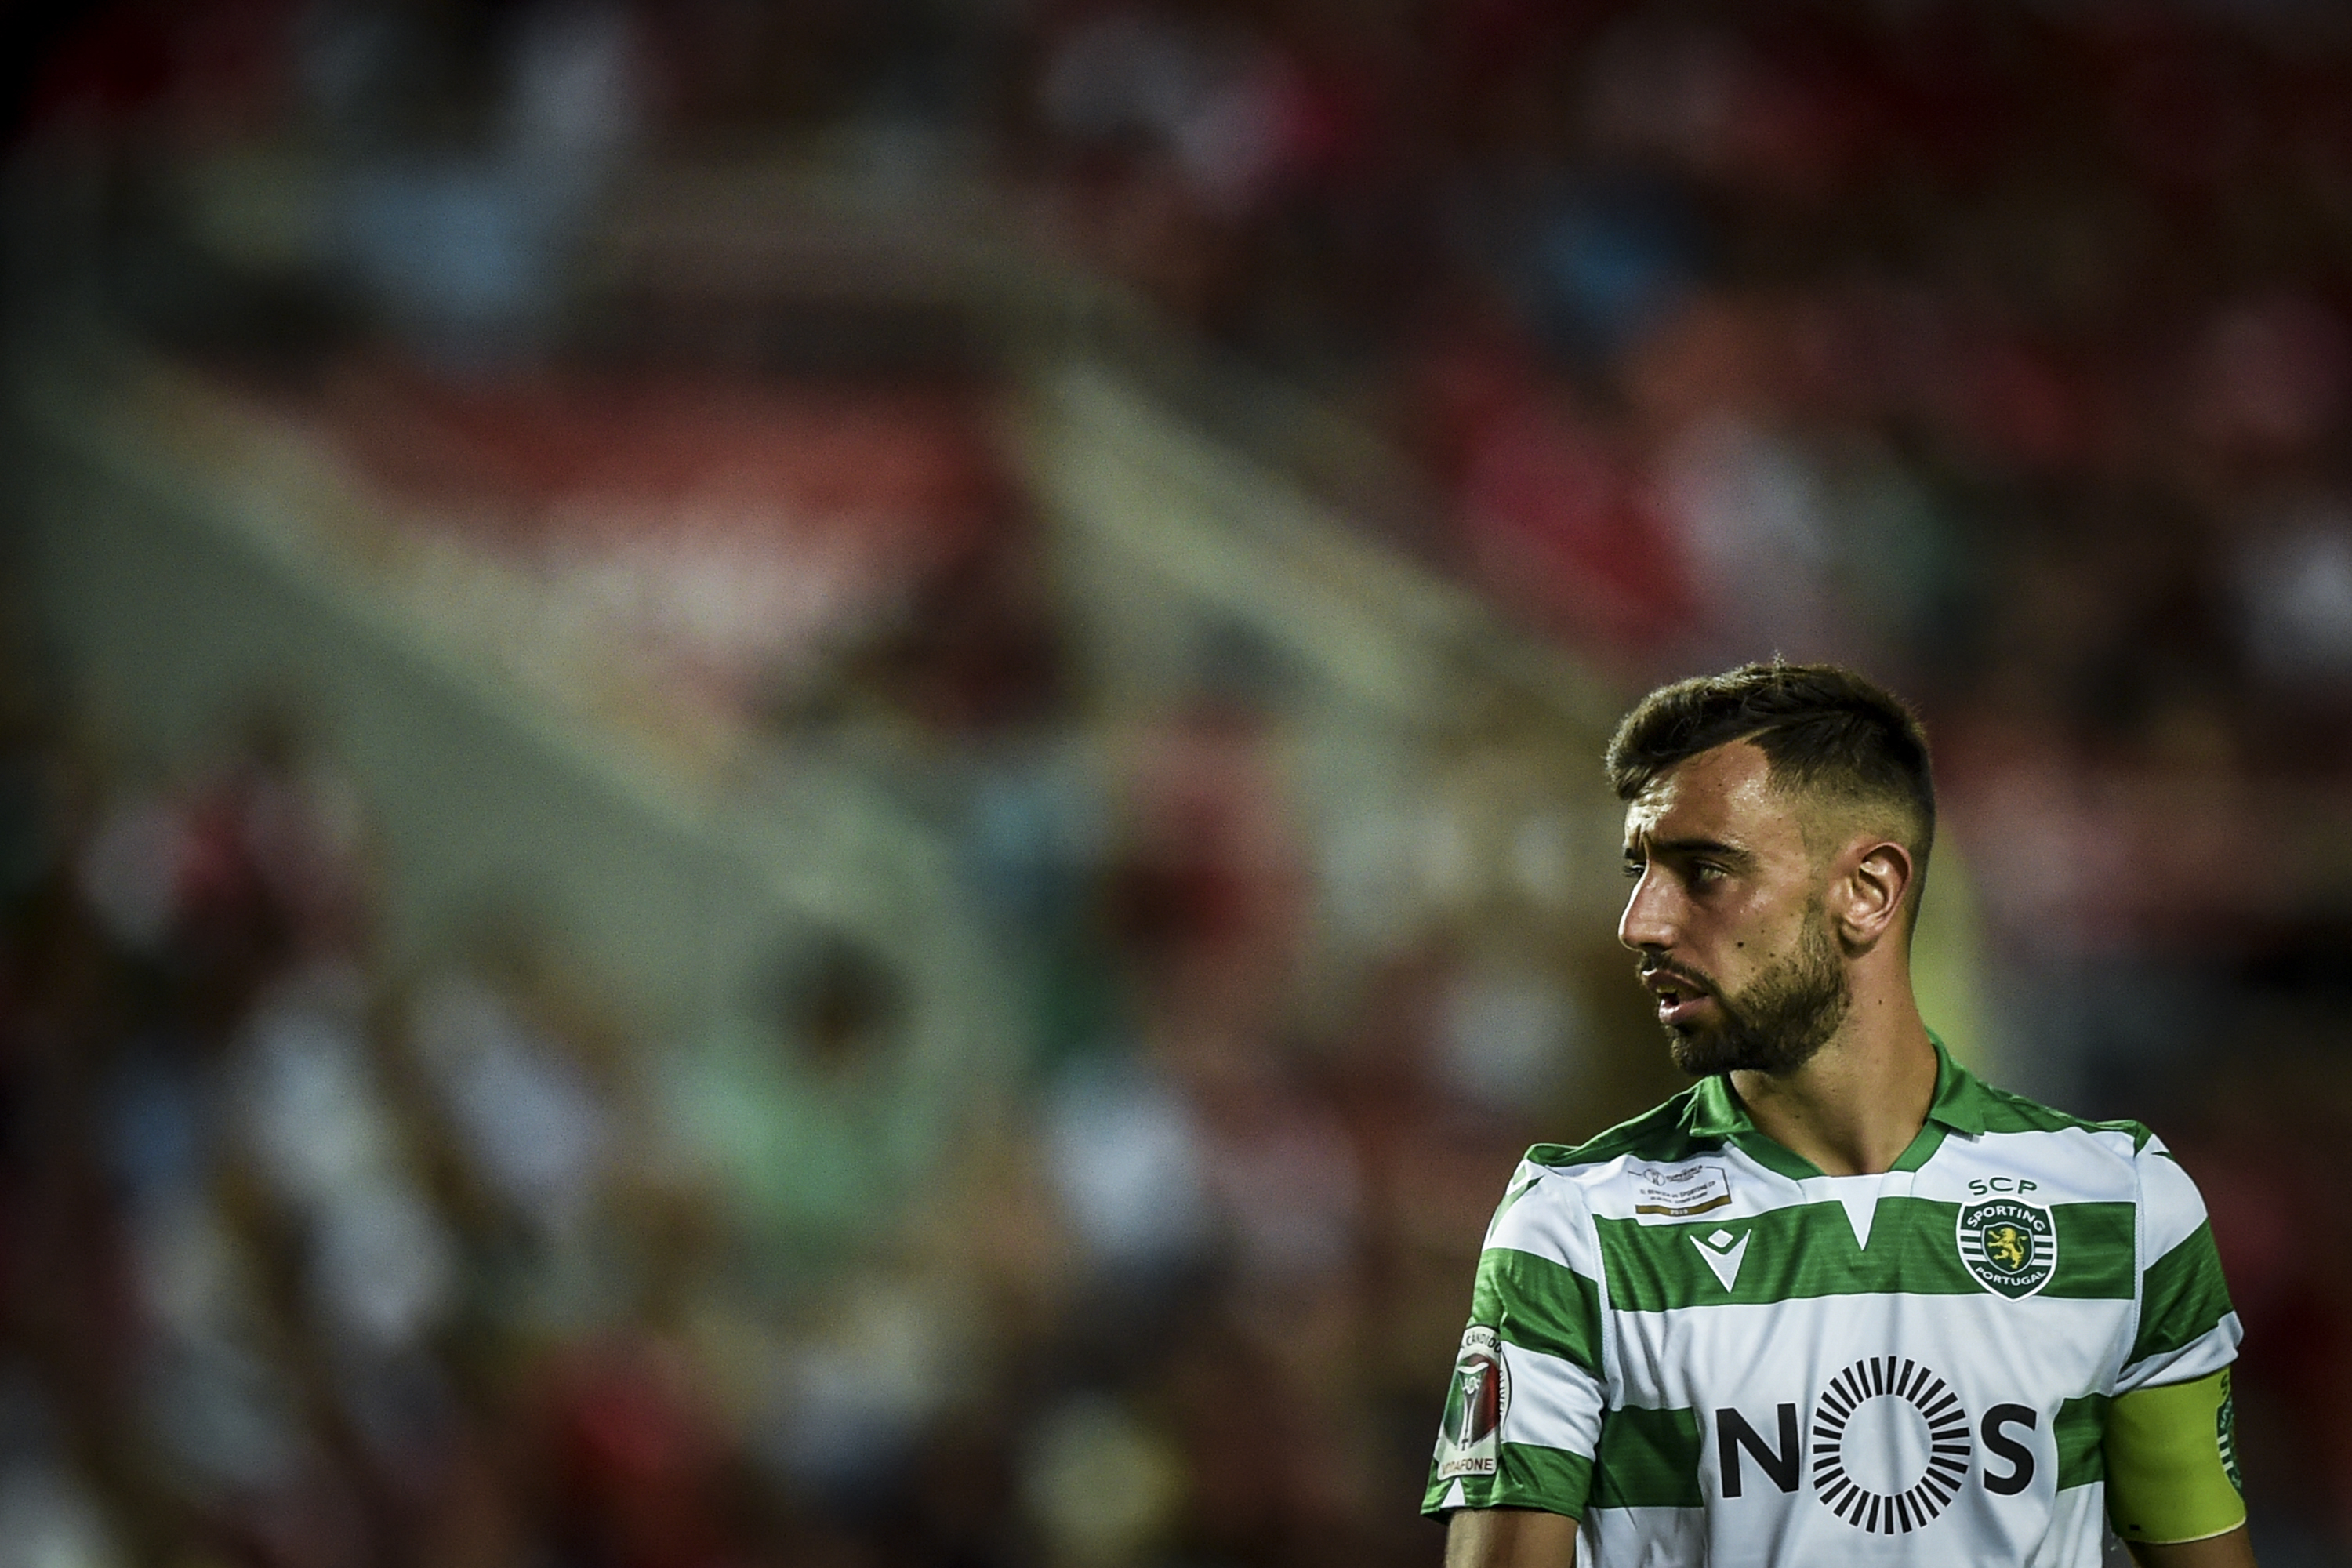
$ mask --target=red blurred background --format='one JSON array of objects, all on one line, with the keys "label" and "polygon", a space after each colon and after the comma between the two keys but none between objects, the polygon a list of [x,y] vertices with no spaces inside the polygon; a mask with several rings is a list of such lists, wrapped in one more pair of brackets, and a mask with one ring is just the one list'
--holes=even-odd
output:
[{"label": "red blurred background", "polygon": [[5,590],[0,610],[0,1565],[1407,1564],[1439,1553],[1413,1510],[1485,1215],[1524,1145],[1591,1133],[1675,1087],[1612,937],[1616,826],[1596,757],[1613,716],[1652,681],[1771,654],[1853,661],[1916,700],[1934,736],[1946,810],[1920,953],[1928,1020],[1989,1075],[2076,1111],[2150,1121],[2201,1182],[2248,1337],[2238,1392],[2257,1546],[2269,1568],[2352,1562],[2352,1243],[2333,1184],[2352,1109],[2352,16],[2323,0],[1687,1],[801,0],[135,0],[5,8]]}]

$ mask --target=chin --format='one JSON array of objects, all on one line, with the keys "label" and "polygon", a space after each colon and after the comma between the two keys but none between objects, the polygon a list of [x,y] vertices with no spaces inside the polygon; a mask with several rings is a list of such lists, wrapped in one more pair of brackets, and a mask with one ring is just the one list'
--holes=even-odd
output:
[{"label": "chin", "polygon": [[1703,1028],[1685,1026],[1668,1026],[1670,1056],[1677,1068],[1692,1078],[1706,1078],[1726,1069],[1725,1052],[1718,1036]]}]

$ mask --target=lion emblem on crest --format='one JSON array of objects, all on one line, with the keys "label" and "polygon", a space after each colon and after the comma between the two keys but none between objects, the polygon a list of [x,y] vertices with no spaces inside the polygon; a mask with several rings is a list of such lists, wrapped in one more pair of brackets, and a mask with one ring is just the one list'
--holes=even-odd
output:
[{"label": "lion emblem on crest", "polygon": [[2047,1206],[2006,1197],[1962,1205],[1958,1215],[1957,1242],[1959,1259],[1971,1276],[1987,1289],[2014,1300],[2038,1293],[2055,1273],[2058,1258],[2058,1234],[2053,1216]]}]

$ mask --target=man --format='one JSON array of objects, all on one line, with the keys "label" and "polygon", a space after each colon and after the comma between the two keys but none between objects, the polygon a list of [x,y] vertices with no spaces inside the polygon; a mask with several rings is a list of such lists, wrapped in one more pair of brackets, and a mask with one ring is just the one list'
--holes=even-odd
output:
[{"label": "man", "polygon": [[2096,1568],[2109,1519],[2142,1563],[2169,1568],[2252,1568],[2233,1455],[2229,1371],[2240,1335],[2196,1187],[2145,1127],[2082,1121],[1983,1084],[1955,1064],[1922,1022],[1912,995],[1907,952],[1935,826],[1925,734],[1900,700],[1845,669],[1772,664],[1666,686],[1635,707],[1610,745],[1606,768],[1626,808],[1627,905],[1620,924],[1680,1067],[1701,1081],[1657,1109],[1576,1149],[1538,1145],[1515,1173],[1488,1232],[1424,1507],[1449,1519],[1448,1568],[1562,1568],[1579,1558],[1598,1564],[2021,1564]]}]

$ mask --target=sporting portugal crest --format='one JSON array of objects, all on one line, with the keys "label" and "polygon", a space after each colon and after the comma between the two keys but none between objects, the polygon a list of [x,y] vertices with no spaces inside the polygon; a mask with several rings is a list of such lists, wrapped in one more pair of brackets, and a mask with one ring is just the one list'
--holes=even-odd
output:
[{"label": "sporting portugal crest", "polygon": [[1998,1198],[1962,1205],[1958,1219],[1958,1247],[1960,1258],[1971,1275],[1988,1289],[2014,1300],[2037,1294],[2053,1275],[2057,1260],[2057,1237],[2048,1207],[2010,1198]]}]

